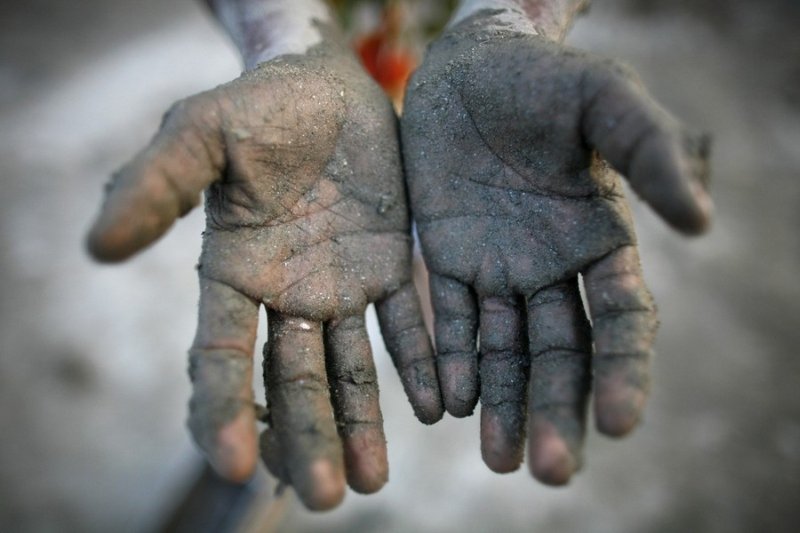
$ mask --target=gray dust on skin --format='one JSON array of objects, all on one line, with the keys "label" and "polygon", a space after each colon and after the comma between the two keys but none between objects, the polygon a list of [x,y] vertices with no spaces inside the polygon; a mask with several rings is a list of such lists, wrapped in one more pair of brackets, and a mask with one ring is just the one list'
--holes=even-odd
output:
[{"label": "gray dust on skin", "polygon": [[[545,288],[575,280],[595,262],[613,252],[637,244],[632,221],[618,175],[584,143],[581,120],[586,96],[600,89],[587,86],[586,70],[608,67],[608,63],[538,37],[499,29],[483,30],[481,19],[494,13],[486,10],[466,19],[429,47],[425,62],[410,81],[401,126],[409,191],[426,263],[431,272],[470,286],[479,298],[522,296],[529,299]],[[515,383],[520,370],[508,365],[504,376],[493,376],[481,394],[488,399],[506,394],[500,384]],[[656,331],[655,310],[649,295],[643,290],[636,306],[647,310],[645,330]],[[631,384],[644,391],[648,387],[646,371],[626,376]],[[586,391],[585,376],[569,386]],[[476,330],[475,316],[467,327]],[[652,342],[652,334],[642,341]]]},{"label": "gray dust on skin", "polygon": [[242,357],[241,352],[231,351],[217,351],[212,354],[205,354],[190,353],[189,372],[190,379],[195,383],[199,382],[197,374],[201,367],[204,374],[201,386],[196,386],[189,404],[190,415],[188,424],[193,436],[204,450],[215,450],[218,430],[234,419],[242,409],[252,409],[254,404],[241,396],[241,392],[245,387],[249,387],[252,377],[250,361]]},{"label": "gray dust on skin", "polygon": [[[579,123],[583,77],[580,70],[590,59],[579,51],[566,50],[539,37],[498,31],[490,33],[479,30],[482,12],[464,21],[432,46],[425,63],[411,80],[402,124],[403,144],[410,156],[406,158],[410,196],[429,270],[474,286],[479,294],[532,295],[542,288],[576,276],[584,267],[615,249],[636,243],[633,226],[617,175],[589,150],[574,150],[583,144]],[[532,66],[538,76],[534,81],[529,73]],[[496,98],[500,90],[511,99]]]},{"label": "gray dust on skin", "polygon": [[[228,164],[224,178],[210,187],[206,195],[207,223],[199,269],[200,278],[220,281],[277,312],[319,321],[363,313],[368,303],[384,298],[410,279],[410,253],[409,218],[397,141],[396,119],[392,108],[378,87],[365,75],[345,44],[332,28],[320,25],[325,40],[304,55],[284,55],[261,65],[232,82],[212,91],[227,122],[223,126]],[[192,402],[191,430],[200,443],[211,443],[222,424],[234,419],[242,407],[241,391],[249,385],[250,375],[240,357],[207,359],[217,377],[203,384]],[[192,358],[191,374],[196,373],[197,357]]]},{"label": "gray dust on skin", "polygon": [[[426,60],[411,80],[401,127],[412,207],[429,270],[474,286],[479,295],[532,295],[541,289],[576,276],[595,261],[620,248],[636,244],[632,221],[618,175],[585,144],[583,113],[611,76],[632,80],[633,75],[622,66],[535,36],[485,26],[485,20],[498,12],[485,9],[460,23],[430,47]],[[651,103],[650,113],[660,120],[659,126],[684,141],[682,160],[701,181],[707,176],[708,139],[689,135],[674,119]],[[613,133],[626,146],[642,132],[626,123],[627,131]],[[589,127],[612,130],[617,124],[593,124]]]},{"label": "gray dust on skin", "polygon": [[[352,56],[326,27],[324,42],[312,48],[306,56],[285,55],[262,65],[222,88],[222,104],[239,123],[225,129],[229,163],[225,179],[212,186],[207,197],[208,228],[205,234],[200,275],[223,282],[278,311],[315,320],[325,320],[360,313],[369,302],[379,300],[409,280],[410,243],[408,214],[397,145],[396,124],[392,109],[376,85],[363,74]],[[385,249],[387,253],[373,254],[375,249]],[[262,98],[266,90],[271,98]]]},{"label": "gray dust on skin", "polygon": [[[671,234],[642,206],[635,209],[646,271],[664,315],[654,399],[643,427],[632,439],[610,442],[591,436],[588,467],[567,490],[552,491],[536,484],[525,473],[497,477],[480,464],[477,452],[477,419],[446,419],[430,429],[413,422],[389,365],[379,367],[392,466],[399,473],[382,492],[364,499],[349,497],[335,513],[310,513],[295,505],[286,531],[477,530],[628,533],[797,531],[800,484],[800,406],[797,314],[800,291],[796,276],[800,258],[796,228],[800,162],[796,56],[784,49],[798,38],[788,11],[797,1],[611,0],[598,3],[573,35],[575,43],[634,61],[653,90],[682,116],[715,132],[718,221],[710,237],[688,243]],[[194,458],[182,428],[187,390],[183,352],[192,335],[196,283],[185,278],[197,254],[194,248],[201,225],[197,215],[179,223],[167,239],[121,270],[91,266],[79,246],[107,172],[146,141],[165,102],[232,77],[235,57],[193,2],[86,0],[82,2],[9,2],[4,13],[3,111],[3,247],[0,255],[3,295],[2,393],[6,432],[3,439],[0,520],[6,531],[140,531],[154,529],[196,476]],[[79,354],[96,378],[93,387],[69,395],[47,369],[72,353]],[[641,4],[663,8],[642,15]],[[127,77],[133,71],[139,83],[133,90]],[[42,19],[41,5],[51,7]],[[48,147],[31,154],[31,146]]]}]

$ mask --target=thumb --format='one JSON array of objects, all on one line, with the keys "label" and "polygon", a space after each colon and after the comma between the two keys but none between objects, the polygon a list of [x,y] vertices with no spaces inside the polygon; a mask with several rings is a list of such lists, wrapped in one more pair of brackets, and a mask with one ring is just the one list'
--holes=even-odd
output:
[{"label": "thumb", "polygon": [[584,86],[584,102],[583,131],[588,144],[595,149],[626,177],[634,190],[663,218],[676,229],[687,234],[703,233],[708,227],[713,209],[711,200],[707,193],[709,136],[690,133],[674,118],[665,111],[647,94],[627,68],[617,67],[587,70]]},{"label": "thumb", "polygon": [[106,196],[100,212],[88,235],[88,248],[91,255],[100,262],[121,262],[162,236],[177,218],[186,214],[198,204],[202,190],[220,177],[224,163],[224,148],[219,126],[219,112],[215,101],[207,95],[199,95],[176,103],[165,116],[159,131],[149,145],[114,176],[106,191]]}]

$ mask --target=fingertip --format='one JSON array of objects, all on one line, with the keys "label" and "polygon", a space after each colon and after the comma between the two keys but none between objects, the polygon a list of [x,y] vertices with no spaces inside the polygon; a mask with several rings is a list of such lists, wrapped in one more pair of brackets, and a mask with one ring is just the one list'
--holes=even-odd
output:
[{"label": "fingertip", "polygon": [[438,422],[443,419],[445,411],[444,405],[440,403],[439,409],[434,410],[428,410],[424,411],[419,409],[414,409],[415,416],[419,421],[425,425],[432,425]]},{"label": "fingertip", "polygon": [[443,401],[445,410],[451,415],[457,418],[463,418],[472,415],[477,404],[479,396],[479,388],[477,380],[478,373],[477,362],[477,354],[469,354],[465,357],[448,356],[444,358],[440,356],[438,368]]},{"label": "fingertip", "polygon": [[671,227],[685,235],[692,236],[703,234],[709,229],[714,210],[712,200],[706,189],[708,178],[708,163],[704,155],[687,153],[673,136],[665,134],[653,134],[640,145],[631,165],[629,178],[633,187]]},{"label": "fingertip", "polygon": [[400,374],[407,397],[418,420],[427,425],[433,424],[441,419],[444,413],[442,395],[435,365],[429,349],[427,354],[401,370]]},{"label": "fingertip", "polygon": [[92,258],[101,263],[118,263],[128,259],[154,242],[171,224],[142,212],[135,220],[130,214],[121,214],[113,208],[106,207],[88,233],[86,241],[86,247]]},{"label": "fingertip", "polygon": [[251,414],[247,410],[243,410],[232,422],[221,428],[217,435],[216,448],[210,452],[210,462],[220,476],[234,483],[245,483],[252,477],[255,471],[258,452],[257,437]]},{"label": "fingertip", "polygon": [[484,406],[481,411],[481,454],[484,462],[493,472],[501,474],[510,473],[518,470],[522,462],[524,449],[523,442],[524,437],[522,429],[517,427],[509,428],[508,413],[500,413],[492,412]]},{"label": "fingertip", "polygon": [[577,469],[577,463],[573,456],[571,455],[562,441],[553,440],[544,445],[540,448],[532,455],[530,465],[531,474],[539,481],[544,484],[551,486],[564,486],[568,484]]},{"label": "fingertip", "polygon": [[620,438],[630,434],[640,422],[647,396],[646,392],[631,386],[626,387],[620,387],[612,391],[602,391],[597,395],[595,405],[595,416],[596,426],[599,432],[609,437]]},{"label": "fingertip", "polygon": [[234,483],[245,484],[251,479],[255,472],[256,464],[255,459],[243,458],[232,461],[225,461],[219,462],[212,461],[211,464],[215,471],[223,478]]},{"label": "fingertip", "polygon": [[662,212],[664,219],[675,229],[684,235],[690,237],[703,235],[710,229],[714,212],[714,205],[710,196],[699,182],[693,180],[688,182],[687,188],[689,192],[685,194],[685,198],[681,201],[675,200],[674,204],[669,209]]},{"label": "fingertip", "polygon": [[531,474],[541,483],[552,486],[564,486],[569,482],[573,474],[579,469],[580,463],[570,449],[566,442],[549,422],[534,421],[532,429],[533,434],[529,451],[529,466]]},{"label": "fingertip", "polygon": [[706,233],[710,229],[714,211],[714,205],[710,196],[701,184],[693,180],[689,185],[691,191],[694,207],[681,219],[680,224],[676,225],[677,229],[687,236],[698,236]]},{"label": "fingertip", "polygon": [[699,237],[707,233],[711,226],[710,220],[706,219],[697,219],[689,221],[685,220],[679,223],[672,223],[671,225],[682,234],[687,237]]},{"label": "fingertip", "polygon": [[349,436],[344,442],[344,452],[348,484],[354,491],[364,494],[370,494],[378,491],[388,482],[388,464],[386,444],[381,434],[373,432],[366,432]]},{"label": "fingertip", "polygon": [[490,470],[498,474],[505,474],[514,472],[519,469],[521,463],[522,462],[513,457],[499,455],[488,453],[482,451],[482,457],[484,462]]},{"label": "fingertip", "polygon": [[639,415],[629,410],[611,409],[608,408],[601,411],[597,411],[595,415],[596,421],[596,426],[599,432],[609,437],[616,438],[622,438],[630,434],[639,423]]},{"label": "fingertip", "polygon": [[445,393],[444,400],[445,411],[455,418],[465,418],[472,415],[477,404],[477,394],[474,399],[460,397],[455,393],[449,395]]},{"label": "fingertip", "polygon": [[296,483],[295,488],[304,504],[311,511],[325,511],[335,508],[343,501],[346,491],[345,475],[342,468],[335,466],[329,459],[317,459],[308,467],[306,483]]},{"label": "fingertip", "polygon": [[370,474],[361,474],[352,477],[348,476],[348,485],[357,493],[366,495],[373,494],[381,490],[388,481],[388,469],[384,472],[380,472],[376,471]]},{"label": "fingertip", "polygon": [[417,419],[422,423],[426,425],[431,425],[442,419],[445,411],[444,405],[441,396],[440,392],[437,387],[436,390],[427,389],[423,391],[417,391],[415,397],[412,401],[412,408]]},{"label": "fingertip", "polygon": [[85,242],[86,249],[92,258],[101,263],[117,263],[129,258],[131,254],[120,246],[117,239],[105,232],[99,229],[95,226],[90,231]]}]

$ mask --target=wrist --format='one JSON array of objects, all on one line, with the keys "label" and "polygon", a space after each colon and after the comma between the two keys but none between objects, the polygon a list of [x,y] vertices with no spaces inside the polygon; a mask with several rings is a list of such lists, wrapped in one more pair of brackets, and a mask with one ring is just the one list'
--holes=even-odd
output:
[{"label": "wrist", "polygon": [[461,0],[447,27],[452,27],[469,17],[483,11],[490,20],[490,24],[499,28],[524,33],[539,35],[547,39],[559,42],[563,41],[576,16],[587,9],[591,0]]},{"label": "wrist", "polygon": [[320,43],[323,39],[319,24],[331,22],[332,16],[324,0],[206,0],[215,16],[231,37],[241,54],[246,70],[250,70],[259,64],[284,54],[304,54],[312,47]]}]

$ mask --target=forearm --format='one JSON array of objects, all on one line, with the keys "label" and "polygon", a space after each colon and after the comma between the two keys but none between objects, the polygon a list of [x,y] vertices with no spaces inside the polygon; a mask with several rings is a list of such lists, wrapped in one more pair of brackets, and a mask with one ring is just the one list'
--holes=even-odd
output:
[{"label": "forearm", "polygon": [[588,8],[591,0],[461,0],[450,23],[451,27],[464,19],[482,10],[504,10],[495,16],[502,26],[514,28],[521,31],[535,33],[558,42],[562,41],[569,30],[576,15]]},{"label": "forearm", "polygon": [[323,41],[317,22],[331,22],[331,14],[324,0],[205,0],[220,23],[226,30],[238,48],[245,64],[245,69],[250,70],[260,63],[267,61],[284,54],[305,54],[309,48]]}]

